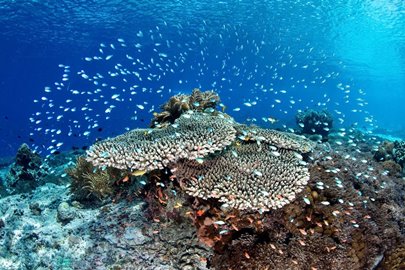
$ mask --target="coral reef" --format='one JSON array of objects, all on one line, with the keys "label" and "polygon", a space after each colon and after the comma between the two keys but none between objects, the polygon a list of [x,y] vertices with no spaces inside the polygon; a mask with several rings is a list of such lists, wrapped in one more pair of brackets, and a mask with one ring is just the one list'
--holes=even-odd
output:
[{"label": "coral reef", "polygon": [[158,113],[154,113],[154,118],[153,118],[150,126],[153,128],[158,127],[163,127],[174,123],[175,120],[180,117],[180,115],[187,111],[191,110],[199,112],[207,111],[212,113],[220,101],[218,94],[213,91],[206,91],[202,92],[199,88],[195,88],[190,95],[182,94],[176,95],[170,98],[168,102],[167,102],[161,106],[162,112]]},{"label": "coral reef", "polygon": [[[69,189],[66,185],[57,185],[48,183],[32,191],[28,197],[23,194],[13,195],[0,199],[0,269],[9,270],[34,269],[40,270],[51,269],[136,269],[153,270],[190,269],[207,270],[205,258],[211,255],[209,250],[199,245],[194,233],[194,228],[191,223],[185,221],[181,224],[173,222],[164,223],[165,229],[159,227],[163,224],[147,220],[144,214],[145,203],[124,200],[114,203],[109,203],[101,207],[84,207],[70,198]],[[69,212],[74,211],[76,214],[62,213],[68,203]],[[31,209],[41,209],[39,213]],[[61,216],[64,222],[60,222]]]},{"label": "coral reef", "polygon": [[[226,222],[220,230],[228,229],[227,238],[222,238],[222,246],[212,259],[211,263],[215,269],[361,269],[372,269],[379,265],[384,255],[405,240],[405,212],[402,207],[404,187],[403,180],[379,174],[383,171],[379,163],[368,164],[359,161],[372,158],[369,152],[352,152],[353,157],[347,158],[347,151],[338,145],[336,151],[323,147],[318,147],[313,154],[316,158],[310,166],[311,180],[302,195],[303,199],[294,201],[282,208],[256,217],[250,217],[250,223],[246,223],[242,216],[235,218],[236,212],[219,217]],[[209,226],[205,226],[204,242],[217,241],[218,231]],[[219,215],[213,214],[211,218],[217,219]]]},{"label": "coral reef", "polygon": [[308,109],[308,110],[297,113],[296,118],[296,123],[300,126],[302,133],[307,134],[318,134],[324,136],[322,137],[327,137],[333,124],[333,119],[331,115],[327,110],[319,111]]},{"label": "coral reef", "polygon": [[[191,106],[190,102],[195,106],[203,104],[203,100],[182,102],[177,99],[167,108],[176,107],[172,120],[155,125],[155,129],[134,130],[121,136],[96,143],[86,154],[77,159],[76,166],[66,170],[72,185],[45,184],[25,194],[9,196],[0,200],[0,269],[137,269],[227,269],[402,269],[405,237],[404,181],[400,177],[401,143],[381,143],[376,138],[351,128],[330,134],[328,142],[314,143],[302,136],[240,124],[224,113]],[[57,159],[44,161],[56,178],[64,179],[60,170],[72,164],[73,156],[54,157]]]}]

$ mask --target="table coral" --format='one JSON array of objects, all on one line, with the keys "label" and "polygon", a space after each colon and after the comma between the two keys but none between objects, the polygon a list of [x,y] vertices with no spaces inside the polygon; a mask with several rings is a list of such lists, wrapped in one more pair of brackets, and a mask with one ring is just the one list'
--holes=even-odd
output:
[{"label": "table coral", "polygon": [[215,198],[228,207],[243,210],[257,210],[263,212],[275,208],[280,208],[294,199],[297,193],[301,192],[309,179],[309,174],[304,162],[302,162],[302,156],[293,151],[285,149],[278,149],[266,144],[260,145],[253,143],[245,143],[231,148],[223,154],[205,160],[201,163],[191,160],[182,160],[176,163],[172,171],[187,193],[192,196],[206,199],[211,198]]},{"label": "table coral", "polygon": [[176,120],[174,124],[160,129],[136,129],[117,137],[99,142],[92,146],[87,153],[87,160],[91,162],[98,167],[112,167],[125,170],[148,172],[157,169],[162,169],[170,163],[182,158],[191,159],[201,158],[209,154],[223,149],[234,141],[236,135],[236,131],[233,126],[233,120],[222,115],[216,116],[209,114],[196,112],[184,114]]}]

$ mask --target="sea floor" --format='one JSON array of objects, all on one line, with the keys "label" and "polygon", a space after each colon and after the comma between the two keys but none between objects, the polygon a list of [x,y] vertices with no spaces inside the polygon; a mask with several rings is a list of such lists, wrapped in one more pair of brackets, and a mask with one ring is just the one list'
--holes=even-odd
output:
[{"label": "sea floor", "polygon": [[[1,187],[0,208],[0,269],[203,269],[401,269],[405,262],[405,170],[392,161],[376,161],[375,156],[376,149],[387,136],[377,136],[358,132],[342,138],[338,133],[330,134],[328,142],[319,143],[311,155],[309,162],[311,177],[308,187],[294,202],[280,210],[271,211],[260,216],[260,230],[248,225],[232,234],[232,239],[216,248],[210,248],[204,242],[201,231],[204,227],[198,220],[186,217],[193,205],[183,198],[179,214],[173,218],[163,206],[140,197],[124,197],[93,205],[83,204],[72,199],[70,191],[70,181],[65,172],[83,152],[67,152],[51,158],[40,169],[45,171],[34,180],[35,185],[16,185],[12,188]],[[3,161],[0,171],[0,178],[5,183],[13,165]]]}]

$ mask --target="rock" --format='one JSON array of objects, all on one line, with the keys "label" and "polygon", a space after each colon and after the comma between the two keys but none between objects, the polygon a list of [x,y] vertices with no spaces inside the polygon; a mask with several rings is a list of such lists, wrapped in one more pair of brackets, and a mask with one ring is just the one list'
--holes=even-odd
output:
[{"label": "rock", "polygon": [[75,218],[77,214],[75,208],[71,207],[67,202],[63,202],[61,203],[60,203],[57,209],[57,217],[59,221],[63,223],[67,223],[71,221]]},{"label": "rock", "polygon": [[297,113],[296,118],[296,123],[300,126],[302,133],[307,134],[317,134],[321,135],[326,139],[333,125],[333,119],[331,114],[327,110],[319,111],[308,109],[308,110]]},{"label": "rock", "polygon": [[141,245],[151,240],[150,239],[150,238],[144,235],[141,230],[140,228],[133,226],[129,227],[127,227],[124,232],[123,237],[126,243],[136,245]]},{"label": "rock", "polygon": [[41,209],[38,203],[36,202],[34,203],[29,205],[29,207],[33,215],[40,215],[42,210]]},{"label": "rock", "polygon": [[38,181],[42,176],[46,175],[46,173],[42,166],[42,160],[40,156],[36,153],[32,152],[28,145],[22,144],[18,150],[16,155],[15,162],[11,166],[4,182],[5,187],[9,190],[9,193],[21,193],[28,192],[38,186]]}]

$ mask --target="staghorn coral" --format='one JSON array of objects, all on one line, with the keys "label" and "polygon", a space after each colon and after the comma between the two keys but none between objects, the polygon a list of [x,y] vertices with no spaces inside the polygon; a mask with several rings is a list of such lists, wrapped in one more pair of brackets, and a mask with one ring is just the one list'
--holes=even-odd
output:
[{"label": "staghorn coral", "polygon": [[296,121],[298,125],[302,128],[302,133],[307,134],[318,134],[326,137],[329,133],[329,132],[332,127],[333,123],[333,119],[330,113],[326,110],[320,111],[313,110],[309,108],[308,110],[300,112],[296,115]]},{"label": "staghorn coral", "polygon": [[396,141],[395,140],[393,149],[392,151],[394,159],[397,163],[403,167],[405,167],[405,141]]},{"label": "staghorn coral", "polygon": [[202,92],[199,88],[194,88],[191,95],[182,94],[176,95],[170,98],[169,101],[162,105],[161,108],[163,111],[159,113],[155,113],[150,126],[153,128],[156,127],[163,127],[171,124],[185,112],[191,110],[199,112],[207,111],[213,111],[220,101],[219,97],[217,93],[213,91],[208,91]]},{"label": "staghorn coral", "polygon": [[97,143],[91,147],[87,153],[87,160],[91,162],[97,167],[112,167],[127,170],[136,170],[148,172],[157,169],[162,169],[170,163],[182,158],[191,159],[195,159],[203,157],[210,153],[223,149],[234,141],[236,132],[233,126],[233,120],[222,115],[216,116],[204,113],[195,112],[184,114],[176,120],[174,124],[161,129],[147,129],[149,130],[136,129],[112,139],[108,139]]},{"label": "staghorn coral", "polygon": [[192,196],[204,199],[215,198],[229,207],[241,210],[254,210],[265,211],[282,207],[292,201],[297,193],[301,191],[309,179],[309,174],[300,154],[286,149],[278,149],[268,144],[244,143],[230,149],[224,153],[205,160],[201,163],[196,161],[183,159],[175,164],[172,172],[180,182],[187,193]]},{"label": "staghorn coral", "polygon": [[73,196],[76,200],[83,201],[96,199],[101,201],[107,198],[113,194],[114,190],[113,183],[118,180],[123,178],[125,176],[125,172],[118,170],[114,168],[108,168],[104,170],[97,169],[89,162],[83,157],[79,157],[76,162],[76,166],[66,169],[66,173],[68,174],[71,179],[71,184],[70,189]]}]

